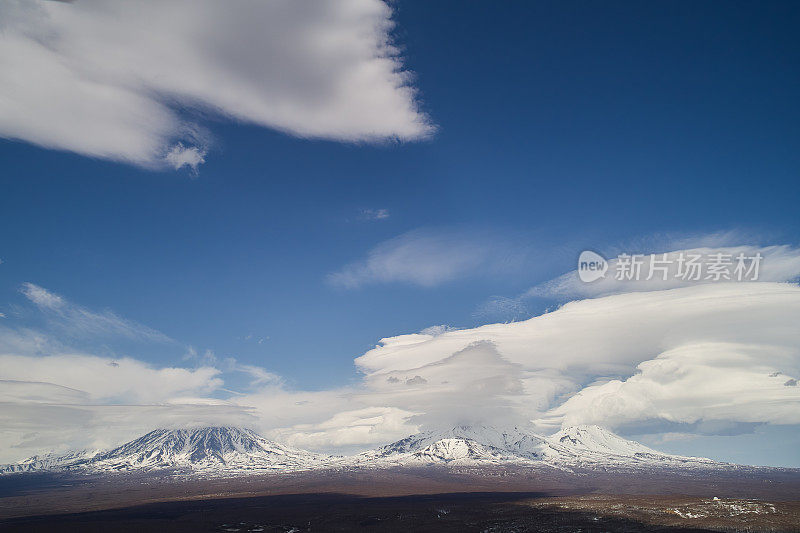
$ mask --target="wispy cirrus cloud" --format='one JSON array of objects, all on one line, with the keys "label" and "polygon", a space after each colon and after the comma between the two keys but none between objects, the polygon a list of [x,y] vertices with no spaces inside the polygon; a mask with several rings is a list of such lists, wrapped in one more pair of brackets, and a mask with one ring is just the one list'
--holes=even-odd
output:
[{"label": "wispy cirrus cloud", "polygon": [[[533,297],[564,298],[589,297],[627,292],[661,290],[725,281],[739,282],[762,281],[786,282],[800,278],[800,249],[787,245],[765,246],[746,245],[742,246],[706,246],[663,252],[640,254],[636,268],[638,275],[632,280],[618,274],[621,269],[629,274],[633,271],[629,266],[631,259],[627,258],[608,257],[609,266],[605,277],[589,283],[581,281],[576,271],[569,272],[557,278],[532,288],[520,296],[520,300]],[[724,278],[710,274],[709,267],[720,259],[725,259]],[[739,256],[743,259],[741,275],[737,278],[736,271]],[[690,267],[695,269],[693,275],[681,275],[680,269],[689,274]],[[686,266],[689,260],[695,261],[692,267]],[[755,256],[759,260],[754,264]]]},{"label": "wispy cirrus cloud", "polygon": [[360,218],[364,220],[384,220],[390,218],[390,213],[388,209],[382,208],[365,208],[360,210]]},{"label": "wispy cirrus cloud", "polygon": [[232,10],[227,2],[216,0],[167,0],[139,2],[88,0],[65,2],[9,0],[0,4],[0,70],[7,74],[0,83],[0,137],[16,139],[47,147],[149,167],[198,168],[206,159],[212,136],[202,124],[204,115],[214,115],[267,127],[301,137],[351,141],[413,140],[426,137],[435,129],[416,103],[416,91],[390,36],[393,27],[391,7],[379,0],[357,0],[349,2],[242,1]]},{"label": "wispy cirrus cloud", "polygon": [[[509,296],[495,295],[478,305],[472,314],[475,318],[485,321],[515,321],[531,317],[530,309],[535,307],[534,300],[547,300],[562,302],[578,298],[589,298],[629,292],[662,290],[725,281],[747,282],[754,281],[786,282],[800,280],[800,248],[790,245],[758,246],[759,237],[738,230],[694,235],[654,235],[622,244],[604,246],[590,251],[601,253],[609,264],[603,277],[591,282],[582,281],[577,270],[579,251],[573,251],[573,269],[559,276],[534,286],[519,294]],[[635,256],[637,274],[633,280],[620,275],[623,269],[629,276],[635,268],[621,264],[618,256]],[[709,272],[709,266],[720,259],[726,261],[723,278],[717,280]],[[741,281],[736,277],[739,256],[743,257]],[[754,270],[750,270],[756,256],[760,257]],[[685,267],[689,260],[694,264],[690,267]]]},{"label": "wispy cirrus cloud", "polygon": [[138,323],[120,317],[111,311],[93,311],[69,301],[59,295],[33,283],[27,282],[20,287],[20,292],[43,311],[48,319],[70,336],[92,335],[97,336],[120,336],[130,339],[135,339],[158,342],[174,342],[169,337],[158,331]]},{"label": "wispy cirrus cloud", "polygon": [[503,237],[486,231],[480,232],[434,229],[422,229],[409,232],[381,243],[369,251],[364,258],[348,265],[338,271],[328,275],[327,281],[334,286],[350,289],[373,284],[388,283],[406,283],[426,287],[430,287],[458,279],[490,273],[499,273],[519,265],[526,251],[524,246],[515,246]]}]

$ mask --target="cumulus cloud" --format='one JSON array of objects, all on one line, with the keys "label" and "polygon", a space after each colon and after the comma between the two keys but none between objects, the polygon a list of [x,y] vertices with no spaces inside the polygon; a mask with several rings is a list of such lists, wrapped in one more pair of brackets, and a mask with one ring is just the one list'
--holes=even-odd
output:
[{"label": "cumulus cloud", "polygon": [[519,264],[525,251],[522,247],[516,247],[502,237],[484,232],[473,233],[461,231],[423,229],[409,232],[379,244],[367,253],[365,258],[348,265],[328,276],[328,280],[332,285],[350,289],[376,283],[408,283],[425,287],[430,287],[454,280],[482,274],[503,272]]},{"label": "cumulus cloud", "polygon": [[0,136],[58,149],[150,167],[196,168],[204,161],[211,136],[200,123],[203,116],[215,115],[268,127],[301,137],[348,141],[411,140],[428,136],[433,129],[427,117],[419,111],[411,78],[391,40],[393,11],[381,0],[355,0],[348,2],[246,1],[237,3],[236,10],[220,0],[166,0],[138,2],[87,0],[60,2],[9,0],[0,5],[0,69],[7,74],[0,84]]}]

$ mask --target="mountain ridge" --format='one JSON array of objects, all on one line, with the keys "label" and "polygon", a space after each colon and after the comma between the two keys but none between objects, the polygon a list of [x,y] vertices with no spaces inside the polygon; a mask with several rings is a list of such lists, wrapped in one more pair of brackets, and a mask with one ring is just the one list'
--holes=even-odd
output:
[{"label": "mountain ridge", "polygon": [[186,429],[157,429],[108,451],[85,451],[35,456],[13,465],[0,465],[0,473],[43,472],[76,472],[97,474],[119,472],[151,472],[173,470],[193,474],[224,476],[254,473],[273,473],[328,469],[333,470],[443,466],[503,467],[510,466],[566,470],[624,471],[635,470],[747,468],[703,458],[677,456],[656,451],[637,442],[625,439],[601,427],[586,425],[569,427],[549,436],[543,436],[522,425],[503,428],[481,425],[458,425],[447,428],[424,431],[378,448],[347,457],[336,457],[293,448],[268,440],[252,430],[233,426],[217,426]]},{"label": "mountain ridge", "polygon": [[490,426],[456,426],[443,430],[423,431],[377,449],[361,453],[348,460],[351,465],[362,467],[420,466],[436,464],[466,466],[493,465],[499,466],[505,464],[532,467],[544,467],[566,470],[583,469],[620,470],[642,468],[719,468],[726,464],[703,458],[687,457],[658,452],[637,442],[625,439],[599,426],[582,425],[566,428],[550,436],[542,436],[525,427],[497,428]]}]

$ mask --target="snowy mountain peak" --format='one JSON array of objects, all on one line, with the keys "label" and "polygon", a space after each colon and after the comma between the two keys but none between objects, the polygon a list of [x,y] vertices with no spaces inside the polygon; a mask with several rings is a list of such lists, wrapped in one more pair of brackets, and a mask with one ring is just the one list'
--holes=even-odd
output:
[{"label": "snowy mountain peak", "polygon": [[503,449],[526,437],[532,437],[539,441],[544,439],[517,427],[502,429],[491,426],[478,426],[460,425],[441,430],[429,430],[411,436],[381,448],[382,453],[404,453],[418,451],[440,440],[456,440],[471,441],[489,447]]},{"label": "snowy mountain peak", "polygon": [[158,429],[97,457],[98,461],[119,457],[138,458],[135,462],[170,461],[184,458],[189,462],[195,463],[206,461],[226,463],[226,458],[233,454],[253,454],[266,449],[270,451],[278,446],[267,441],[251,430],[234,427],[204,427],[192,429]]},{"label": "snowy mountain peak", "polygon": [[490,426],[476,426],[460,425],[441,430],[425,431],[390,444],[375,451],[363,454],[357,458],[357,462],[362,463],[373,461],[381,463],[401,464],[460,463],[491,463],[516,462],[538,459],[541,454],[541,448],[545,442],[544,438],[519,427],[501,428]]},{"label": "snowy mountain peak", "polygon": [[506,465],[536,468],[607,470],[612,469],[715,468],[721,465],[710,460],[675,456],[658,452],[636,442],[625,439],[597,426],[577,426],[566,428],[551,436],[544,437],[524,427],[501,428],[477,425],[471,426],[461,425],[439,430],[425,431],[405,438],[378,449],[347,458],[336,458],[287,447],[268,440],[251,430],[235,427],[206,427],[190,429],[157,429],[107,452],[74,452],[62,455],[51,454],[33,457],[18,464],[0,466],[0,473],[43,471],[71,471],[93,473],[172,470],[193,474],[221,476],[235,476],[249,473],[282,472],[330,468],[357,468],[415,467],[427,465],[502,466]]},{"label": "snowy mountain peak", "polygon": [[357,466],[408,466],[437,464],[472,465],[516,465],[564,469],[587,468],[591,469],[628,468],[664,468],[708,466],[716,463],[704,459],[679,457],[658,452],[634,441],[625,439],[599,426],[582,425],[566,428],[548,437],[544,437],[525,427],[500,428],[489,426],[456,426],[443,430],[426,431],[403,439],[371,452],[366,452],[350,461]]},{"label": "snowy mountain peak", "polygon": [[547,439],[554,444],[566,447],[574,452],[579,453],[607,454],[611,455],[632,457],[641,454],[661,455],[660,453],[634,441],[625,439],[597,425],[578,425],[563,429]]},{"label": "snowy mountain peak", "polygon": [[[31,465],[24,471],[43,470],[72,470],[96,473],[141,470],[179,469],[202,473],[225,474],[265,471],[293,471],[314,468],[327,461],[327,456],[290,448],[268,440],[251,430],[235,427],[202,427],[190,429],[157,429],[109,451],[77,457],[67,456],[56,456],[43,461],[32,458],[19,464]],[[0,472],[10,472],[21,471],[18,465],[6,465]]]},{"label": "snowy mountain peak", "polygon": [[234,427],[204,427],[191,429],[158,429],[108,452],[96,456],[92,462],[95,468],[117,470],[135,468],[153,469],[166,468],[188,468],[196,470],[294,470],[315,466],[325,458],[321,455],[290,448],[268,440],[251,430]]}]

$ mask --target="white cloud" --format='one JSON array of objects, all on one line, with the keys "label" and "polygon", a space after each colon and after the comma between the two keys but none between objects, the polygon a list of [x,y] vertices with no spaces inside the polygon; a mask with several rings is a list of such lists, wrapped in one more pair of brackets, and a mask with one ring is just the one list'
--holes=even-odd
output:
[{"label": "white cloud", "polygon": [[206,349],[201,356],[193,346],[188,346],[186,352],[182,358],[185,361],[191,361],[201,366],[212,366],[217,364],[217,358],[213,350]]},{"label": "white cloud", "polygon": [[[727,269],[734,281],[733,273],[737,262],[736,257],[743,253],[745,258],[761,255],[757,281],[791,281],[800,277],[800,249],[786,245],[765,247],[753,246],[705,246],[651,254],[643,254],[640,278],[635,280],[618,280],[615,275],[619,262],[615,257],[607,257],[609,264],[608,270],[604,278],[590,283],[581,282],[576,271],[569,272],[553,280],[533,288],[520,298],[541,297],[590,297],[636,291],[651,291],[690,286],[716,282],[707,278],[708,267],[717,253],[729,257],[732,264]],[[698,263],[702,265],[702,275],[700,280],[686,279],[677,276],[680,255],[687,259],[690,255],[700,256]],[[724,240],[723,236],[712,235],[709,239],[701,239],[713,244]],[[658,266],[667,266],[666,279],[665,273],[658,270]],[[650,275],[651,266],[657,267],[653,270],[652,279],[647,279]],[[746,260],[745,265],[749,268],[751,263]],[[685,243],[697,242],[697,238]]]},{"label": "white cloud", "polygon": [[137,2],[89,0],[62,2],[9,0],[0,5],[0,69],[7,74],[0,83],[0,136],[49,147],[151,167],[195,168],[203,162],[210,136],[197,122],[205,115],[212,114],[280,130],[296,136],[346,141],[409,140],[429,136],[433,128],[417,106],[414,87],[390,38],[392,10],[380,0],[353,0],[346,2],[242,1],[232,10],[227,2],[216,0],[166,0]]},{"label": "white cloud", "polygon": [[[534,420],[545,430],[580,422],[598,423],[613,429],[649,428],[646,432],[725,434],[763,424],[800,424],[800,327],[800,286],[771,281],[756,283],[718,283],[618,294],[569,302],[558,309],[522,322],[486,325],[468,330],[434,326],[419,333],[389,337],[354,361],[364,378],[348,387],[316,391],[289,390],[278,376],[258,366],[217,359],[210,351],[201,357],[190,348],[188,358],[203,365],[194,369],[157,367],[129,358],[112,359],[70,352],[33,332],[0,330],[0,381],[0,400],[14,407],[6,413],[11,433],[2,441],[23,444],[23,430],[44,435],[59,418],[82,428],[87,438],[97,440],[104,429],[91,418],[116,426],[118,435],[127,434],[125,422],[97,412],[121,413],[121,402],[132,403],[139,414],[149,405],[180,406],[171,420],[165,410],[151,421],[212,422],[225,413],[287,443],[325,451],[351,451],[393,440],[427,426],[458,423],[507,423]],[[64,312],[74,305],[44,289],[29,286],[30,298],[48,313]],[[244,373],[252,378],[250,390],[224,398],[226,372]],[[789,249],[771,255],[781,276],[791,275],[794,258]],[[19,418],[24,413],[42,420]]]},{"label": "white cloud", "polygon": [[205,158],[206,152],[196,147],[186,147],[179,143],[171,148],[165,157],[166,162],[175,169],[177,170],[185,166],[189,167],[194,173],[198,172],[199,165],[205,162]]},{"label": "white cloud", "polygon": [[247,409],[218,400],[210,401],[208,395],[220,389],[222,384],[221,370],[210,367],[188,369],[176,367],[158,367],[130,358],[112,358],[76,353],[60,353],[44,356],[7,353],[6,336],[0,332],[0,452],[0,462],[16,461],[36,453],[73,448],[113,446],[159,426],[189,425],[201,423],[239,423],[253,425],[253,420]]},{"label": "white cloud", "polygon": [[75,403],[60,403],[55,396],[52,402],[20,402],[4,404],[0,412],[0,462],[11,462],[20,460],[35,454],[51,451],[61,452],[77,449],[107,449],[138,437],[157,427],[189,427],[204,424],[253,426],[254,419],[246,409],[226,404],[194,404],[166,403],[158,405],[98,405]]},{"label": "white cloud", "polygon": [[[798,390],[783,383],[800,375],[800,331],[795,325],[800,318],[800,287],[778,283],[725,283],[660,291],[631,293],[571,302],[557,310],[523,322],[489,325],[435,335],[413,334],[383,339],[381,344],[355,361],[365,375],[365,386],[385,404],[417,409],[436,419],[455,421],[465,413],[491,421],[496,411],[554,426],[586,419],[612,427],[655,418],[665,421],[689,420],[687,412],[698,418],[735,422],[792,423],[800,406]],[[730,385],[704,388],[709,397],[699,401],[692,393],[698,382],[712,380]],[[404,381],[417,375],[427,380],[430,387],[407,388]],[[600,394],[607,399],[591,412],[585,410]],[[693,375],[667,380],[668,370],[681,377],[682,371]],[[751,384],[736,395],[735,388],[745,382]],[[779,377],[767,378],[773,372],[780,372]],[[476,397],[478,408],[471,408]],[[414,420],[426,421],[425,415]]]},{"label": "white cloud", "polygon": [[238,406],[215,397],[225,394],[222,377],[227,372],[242,372],[251,376],[253,384],[261,386],[278,378],[260,367],[240,364],[231,359],[219,367],[215,355],[208,349],[201,358],[191,346],[185,359],[191,359],[195,368],[152,364],[124,355],[102,356],[70,347],[76,339],[101,339],[103,353],[113,352],[115,342],[133,339],[146,342],[162,342],[166,337],[151,329],[124,319],[108,311],[96,312],[77,305],[37,285],[25,283],[20,290],[41,312],[49,327],[42,331],[21,326],[18,320],[12,320],[0,329],[0,462],[18,460],[35,453],[68,447],[87,447],[113,445],[159,426],[228,423],[255,425],[247,407]]},{"label": "white cloud", "polygon": [[53,324],[60,328],[66,334],[73,337],[84,336],[120,336],[131,339],[138,339],[159,342],[171,342],[171,339],[162,333],[146,326],[120,317],[110,311],[95,312],[73,303],[67,301],[63,297],[33,283],[27,282],[20,287],[20,292],[43,311]]},{"label": "white cloud", "polygon": [[54,310],[62,308],[65,304],[64,300],[60,296],[32,283],[27,282],[22,285],[20,290],[31,302],[43,308]]},{"label": "white cloud", "polygon": [[473,316],[486,322],[493,321],[502,321],[506,322],[529,318],[531,314],[524,300],[524,297],[515,297],[493,296],[482,304],[473,312]]},{"label": "white cloud", "polygon": [[35,356],[0,354],[0,379],[13,382],[46,383],[80,391],[93,401],[141,403],[162,402],[174,396],[190,393],[206,394],[222,386],[218,368],[202,367],[192,370],[174,367],[157,368],[132,358],[107,358],[81,354],[62,354],[46,356]]},{"label": "white cloud", "polygon": [[428,287],[458,279],[492,272],[497,273],[517,265],[523,252],[521,247],[515,247],[499,236],[486,233],[474,233],[440,230],[415,230],[381,243],[371,250],[364,259],[348,265],[327,277],[330,284],[345,288],[356,288],[364,285],[380,283],[407,283]]},{"label": "white cloud", "polygon": [[[21,342],[26,332],[15,334],[4,328],[0,334],[0,462],[16,461],[34,454],[54,450],[114,446],[158,427],[227,424],[257,426],[259,421],[251,414],[252,409],[214,396],[226,394],[223,379],[230,369],[207,366],[192,368],[153,365],[130,357],[115,358],[59,351],[65,349],[58,342],[46,341],[47,350],[51,355],[39,355],[41,343]],[[269,376],[263,369],[244,365],[233,370],[251,373],[255,382],[263,385]],[[38,353],[25,354],[13,353],[15,349],[32,350]]]},{"label": "white cloud", "polygon": [[244,373],[251,377],[250,385],[253,386],[274,385],[278,385],[283,382],[282,378],[278,375],[258,366],[238,363],[234,361],[232,365],[232,370]]},{"label": "white cloud", "polygon": [[317,424],[300,424],[290,427],[270,431],[272,437],[296,447],[319,450],[320,449],[337,450],[341,452],[349,450],[360,450],[367,446],[385,444],[401,436],[416,432],[418,427],[407,422],[414,413],[401,409],[389,407],[368,407],[360,409],[340,412]]},{"label": "white cloud", "polygon": [[514,423],[524,421],[524,416],[516,410],[516,398],[524,393],[524,367],[510,361],[499,352],[495,343],[489,340],[477,340],[440,359],[417,365],[411,364],[404,368],[375,372],[368,372],[364,380],[363,401],[379,399],[385,405],[406,409],[419,413],[411,421],[424,425],[485,423],[489,421],[498,424],[503,421]]},{"label": "white cloud", "polygon": [[361,209],[361,218],[365,220],[382,220],[386,219],[390,217],[390,212],[386,209]]},{"label": "white cloud", "polygon": [[700,342],[680,346],[661,353],[655,358],[638,364],[635,375],[623,380],[612,380],[588,386],[552,411],[551,415],[561,418],[566,425],[594,423],[618,427],[659,419],[678,424],[694,424],[708,420],[747,423],[800,424],[800,390],[785,386],[789,372],[797,377],[800,367],[797,350],[778,345],[713,342]]},{"label": "white cloud", "polygon": [[308,448],[343,453],[397,439],[425,427],[462,423],[517,423],[534,420],[542,431],[556,430],[563,424],[590,422],[625,431],[646,428],[645,434],[676,431],[728,434],[735,428],[746,430],[760,424],[798,424],[800,387],[785,384],[800,376],[800,331],[795,325],[800,318],[800,286],[772,282],[768,283],[702,285],[669,290],[624,294],[571,302],[558,309],[522,322],[488,325],[470,329],[431,328],[422,332],[382,339],[379,345],[355,360],[364,377],[361,383],[336,390],[309,392],[275,389],[237,397],[235,403],[253,408],[265,432],[275,438]]},{"label": "white cloud", "polygon": [[437,336],[448,331],[453,331],[458,329],[445,324],[435,325],[425,328],[419,332],[420,334],[427,335]]}]

